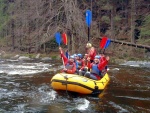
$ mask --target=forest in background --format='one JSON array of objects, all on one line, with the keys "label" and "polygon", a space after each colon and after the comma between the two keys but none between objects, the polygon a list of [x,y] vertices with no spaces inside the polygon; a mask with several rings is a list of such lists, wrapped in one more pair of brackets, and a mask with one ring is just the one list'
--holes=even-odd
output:
[{"label": "forest in background", "polygon": [[[90,42],[99,50],[99,37],[106,36],[111,39],[134,43],[138,44],[149,45],[150,47],[150,1],[148,0],[0,0],[0,50],[14,52],[12,51],[33,53],[42,52],[46,52],[48,53],[55,50],[58,46],[54,38],[54,34],[57,32],[66,32],[68,37],[68,48],[72,53],[77,52],[83,52],[85,48],[85,44],[87,43],[88,28],[85,22],[85,13],[88,8],[92,11],[92,22],[90,30]],[[112,52],[116,54],[121,57],[125,57],[131,55],[133,55],[141,57],[141,55],[145,54],[146,50],[139,49],[126,46],[122,46],[117,44],[111,44],[108,51]]]}]

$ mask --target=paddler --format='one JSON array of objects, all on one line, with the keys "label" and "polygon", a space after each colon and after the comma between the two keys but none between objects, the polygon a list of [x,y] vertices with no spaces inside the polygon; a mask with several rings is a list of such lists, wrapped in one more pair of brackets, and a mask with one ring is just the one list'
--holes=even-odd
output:
[{"label": "paddler", "polygon": [[108,55],[107,57],[103,56],[96,55],[94,59],[94,62],[92,63],[91,64],[90,59],[88,56],[87,60],[88,60],[87,66],[89,70],[90,68],[90,72],[86,72],[84,76],[85,76],[92,79],[96,80],[100,80],[102,77],[101,73],[104,68],[105,70],[106,65],[107,66],[109,59]]},{"label": "paddler", "polygon": [[75,74],[76,72],[76,67],[75,60],[73,54],[71,57],[70,55],[68,59],[66,56],[65,56],[61,47],[59,47],[61,57],[63,61],[64,69],[63,68],[62,72],[70,74]]}]

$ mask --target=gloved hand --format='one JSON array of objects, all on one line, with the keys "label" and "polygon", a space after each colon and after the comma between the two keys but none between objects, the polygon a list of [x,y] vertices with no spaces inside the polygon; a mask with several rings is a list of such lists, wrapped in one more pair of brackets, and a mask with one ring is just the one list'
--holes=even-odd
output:
[{"label": "gloved hand", "polygon": [[62,70],[65,72],[67,72],[67,69],[65,68]]}]

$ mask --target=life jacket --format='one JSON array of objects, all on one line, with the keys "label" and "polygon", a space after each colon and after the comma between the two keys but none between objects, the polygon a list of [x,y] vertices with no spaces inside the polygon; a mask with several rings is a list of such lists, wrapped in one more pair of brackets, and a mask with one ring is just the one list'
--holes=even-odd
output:
[{"label": "life jacket", "polygon": [[76,69],[78,69],[82,67],[82,62],[81,61],[77,61],[76,59]]},{"label": "life jacket", "polygon": [[91,73],[98,75],[101,75],[101,72],[98,68],[98,64],[93,64],[92,67]]},{"label": "life jacket", "polygon": [[70,65],[69,61],[65,66],[65,68],[70,70],[73,69],[73,65],[74,66],[72,62]]},{"label": "life jacket", "polygon": [[85,65],[86,67],[87,65],[87,61],[88,63],[87,59],[83,59],[83,61]]}]

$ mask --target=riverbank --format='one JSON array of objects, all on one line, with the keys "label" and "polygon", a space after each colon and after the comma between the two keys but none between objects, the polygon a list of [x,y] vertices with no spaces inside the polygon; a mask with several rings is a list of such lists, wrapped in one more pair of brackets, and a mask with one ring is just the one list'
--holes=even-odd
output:
[{"label": "riverbank", "polygon": [[[1,51],[0,53],[0,57],[1,59],[5,59],[20,60],[27,60],[25,61],[29,60],[27,61],[34,60],[38,60],[47,61],[56,60],[60,60],[61,62],[61,59],[59,53],[60,52],[51,52],[50,54],[40,53],[30,53],[32,54],[25,53],[9,52]],[[109,55],[110,57],[110,64],[122,64],[127,62],[128,61],[145,61],[143,62],[147,61],[150,61],[150,59],[146,58],[138,58],[134,57],[118,58],[119,57]]]}]

